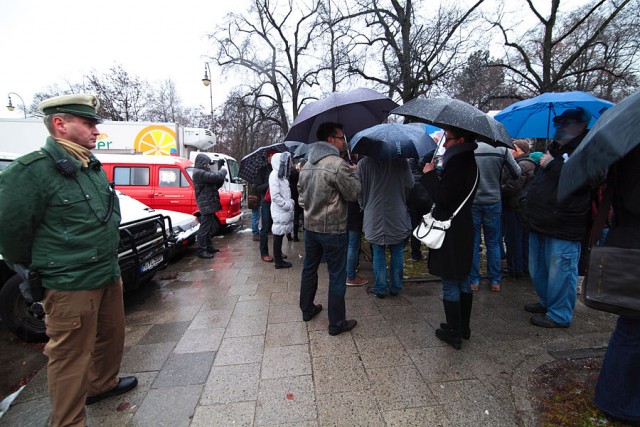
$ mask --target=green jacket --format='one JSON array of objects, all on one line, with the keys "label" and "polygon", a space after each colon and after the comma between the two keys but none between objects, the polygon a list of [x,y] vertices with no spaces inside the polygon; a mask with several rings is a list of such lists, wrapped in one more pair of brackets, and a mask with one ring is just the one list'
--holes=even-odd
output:
[{"label": "green jacket", "polygon": [[[53,138],[49,137],[42,148],[19,158],[0,173],[0,252],[9,265],[20,263],[35,269],[41,274],[43,287],[59,290],[81,290],[97,288],[120,277],[117,253],[120,238],[119,233],[120,211],[117,197],[110,187],[105,172],[93,156],[87,168],[82,168],[81,163],[66,152]],[[77,169],[76,177],[64,176],[56,168],[56,160],[68,159]],[[110,197],[114,198],[113,214],[106,223],[101,223],[108,213]]]}]

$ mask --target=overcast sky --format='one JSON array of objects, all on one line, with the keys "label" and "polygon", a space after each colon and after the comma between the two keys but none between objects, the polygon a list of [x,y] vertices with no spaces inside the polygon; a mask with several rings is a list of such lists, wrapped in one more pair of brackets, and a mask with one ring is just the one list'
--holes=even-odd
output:
[{"label": "overcast sky", "polygon": [[[0,117],[22,118],[22,111],[9,112],[6,108],[8,92],[18,93],[29,106],[34,94],[55,83],[80,82],[83,75],[93,70],[103,73],[116,64],[121,64],[126,71],[150,82],[160,81],[170,78],[174,81],[185,106],[204,106],[206,111],[210,110],[210,91],[202,84],[205,56],[214,54],[206,36],[234,5],[237,12],[247,0],[186,0],[182,2],[163,0],[112,0],[101,2],[81,0],[49,1],[45,0],[0,0]],[[212,64],[214,101],[214,107],[224,101],[228,88],[221,88],[217,68]],[[12,95],[13,105],[20,105],[19,99]]]},{"label": "overcast sky", "polygon": [[[150,82],[156,82],[171,78],[175,83],[184,105],[193,107],[202,105],[207,113],[210,109],[209,89],[202,85],[205,57],[215,52],[206,37],[232,8],[237,12],[245,10],[249,0],[184,0],[180,2],[165,0],[112,0],[101,2],[78,0],[53,1],[47,0],[0,0],[0,117],[22,118],[22,112],[17,109],[10,113],[6,108],[8,92],[16,92],[29,106],[34,94],[53,84],[62,84],[66,81],[77,83],[94,69],[101,74],[116,64],[121,64],[127,72]],[[228,79],[222,79],[216,66],[212,64],[214,108],[223,102],[229,90]],[[587,0],[563,0],[563,4],[574,6]],[[20,100],[13,95],[13,105],[20,105]],[[537,0],[544,3],[549,0]]]}]

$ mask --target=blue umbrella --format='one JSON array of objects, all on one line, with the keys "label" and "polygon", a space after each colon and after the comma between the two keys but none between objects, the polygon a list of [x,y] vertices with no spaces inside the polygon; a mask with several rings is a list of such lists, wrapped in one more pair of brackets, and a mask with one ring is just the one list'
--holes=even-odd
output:
[{"label": "blue umbrella", "polygon": [[593,126],[602,113],[615,104],[608,101],[597,98],[585,92],[576,91],[572,92],[545,93],[536,97],[515,103],[499,112],[494,118],[502,123],[512,138],[548,138],[553,137],[553,118],[569,109],[580,107],[589,112],[593,116],[588,128]]},{"label": "blue umbrella", "polygon": [[423,125],[419,123],[415,124],[402,124],[390,123],[388,124],[381,124],[362,130],[355,135],[350,142],[352,153],[367,155],[382,160],[394,158],[420,158],[429,152],[436,149],[437,145],[433,139],[426,133]]}]

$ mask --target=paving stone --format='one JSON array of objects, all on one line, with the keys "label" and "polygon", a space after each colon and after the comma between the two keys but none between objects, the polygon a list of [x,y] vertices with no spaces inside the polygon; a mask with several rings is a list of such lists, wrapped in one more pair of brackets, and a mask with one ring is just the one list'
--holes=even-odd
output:
[{"label": "paving stone", "polygon": [[189,326],[189,329],[202,329],[225,328],[229,321],[233,310],[214,309],[206,312],[202,310],[198,313]]},{"label": "paving stone", "polygon": [[394,336],[368,339],[355,339],[356,345],[364,366],[367,369],[379,367],[384,367],[404,365],[412,365],[413,363],[408,354],[398,339]]},{"label": "paving stone", "polygon": [[265,348],[281,347],[290,345],[305,344],[309,344],[309,335],[307,331],[307,327],[305,322],[291,322],[287,323],[268,324],[267,328]]},{"label": "paving stone", "polygon": [[342,354],[357,353],[357,349],[353,338],[351,334],[345,333],[334,336],[329,335],[327,331],[323,329],[320,331],[310,331],[309,334],[311,355],[314,357],[327,356],[335,354]]},{"label": "paving stone", "polygon": [[256,406],[255,425],[294,423],[318,419],[315,402],[315,394],[313,388],[313,381],[311,376],[299,376],[264,380],[260,382],[259,394]]},{"label": "paving stone", "polygon": [[292,346],[276,347],[265,349],[262,361],[262,366],[261,379],[269,379],[285,377],[290,377],[306,375],[311,375],[312,371],[310,356],[307,345],[290,345]]},{"label": "paving stone", "polygon": [[438,403],[426,383],[422,378],[415,366],[380,367],[366,370],[369,379],[371,384],[371,390],[383,411],[388,410],[394,410],[411,407],[418,407],[434,405]]},{"label": "paving stone", "polygon": [[133,346],[125,349],[121,366],[121,371],[134,372],[159,371],[167,358],[173,350],[175,343],[158,343],[160,344],[139,345]]},{"label": "paving stone", "polygon": [[127,347],[138,344],[141,338],[148,333],[148,331],[154,326],[151,324],[146,324],[138,325],[132,324],[134,325],[125,325],[125,340],[124,344],[126,348]]},{"label": "paving stone", "polygon": [[356,392],[317,394],[317,407],[321,426],[342,426],[346,427],[355,426],[384,426],[385,424],[377,402],[372,396],[370,391],[354,391]]},{"label": "paving stone", "polygon": [[353,329],[352,333],[356,339],[361,338],[376,338],[390,336],[394,335],[389,323],[385,320],[383,316],[372,316],[359,319],[357,327]]},{"label": "paving stone", "polygon": [[221,366],[214,366],[211,370],[204,387],[201,399],[200,404],[204,405],[208,405],[256,400],[258,396],[258,390],[260,379],[261,363],[252,364]]},{"label": "paving stone", "polygon": [[223,338],[223,339],[214,362],[215,366],[261,362],[264,348],[264,336],[248,336],[244,337]]},{"label": "paving stone", "polygon": [[170,427],[189,426],[201,393],[203,386],[201,385],[184,386],[167,388],[151,389],[131,420],[131,426],[165,426]]},{"label": "paving stone", "polygon": [[188,320],[183,322],[156,324],[152,326],[146,334],[139,339],[138,344],[142,345],[162,343],[172,342],[177,343],[180,339],[190,323]]},{"label": "paving stone", "polygon": [[158,374],[153,384],[153,388],[171,387],[187,385],[204,384],[207,378],[215,356],[215,352],[202,352],[198,353],[171,354]]},{"label": "paving stone", "polygon": [[270,309],[268,321],[271,325],[271,323],[287,323],[295,321],[302,321],[302,313],[298,304],[293,304],[289,305],[281,305],[277,309],[271,310]]},{"label": "paving stone", "polygon": [[224,335],[226,329],[220,328],[215,328],[213,329],[187,329],[174,350],[174,353],[193,353],[217,351]]},{"label": "paving stone", "polygon": [[11,407],[0,419],[0,426],[44,426],[48,425],[49,415],[51,411],[50,403],[48,395],[47,396],[20,403],[14,403]]},{"label": "paving stone", "polygon": [[439,347],[407,350],[415,365],[426,382],[429,383],[467,379],[474,379],[473,373],[465,363],[465,354],[448,346],[444,347]]},{"label": "paving stone", "polygon": [[254,417],[255,407],[255,402],[241,402],[237,403],[233,403],[204,406],[197,406],[195,414],[191,423],[191,427],[226,426],[232,425],[237,426],[252,426]]},{"label": "paving stone", "polygon": [[201,311],[208,312],[214,310],[233,310],[238,300],[238,296],[234,295],[228,296],[217,295],[211,299],[207,299],[201,308]]},{"label": "paving stone", "polygon": [[446,345],[435,336],[435,330],[427,321],[421,321],[423,322],[411,324],[392,324],[391,327],[395,335],[401,343],[406,349],[413,349],[429,347],[437,347]]},{"label": "paving stone", "polygon": [[370,384],[359,356],[356,354],[335,354],[331,356],[313,357],[312,361],[316,392],[320,394],[335,392],[337,393],[342,392],[365,390],[370,388]]},{"label": "paving stone", "polygon": [[406,427],[413,426],[417,427],[426,426],[434,427],[438,426],[457,426],[447,420],[444,408],[437,406],[427,406],[429,407],[409,408],[400,409],[398,410],[384,411],[383,414],[387,426],[391,426]]},{"label": "paving stone", "polygon": [[258,316],[239,318],[232,317],[226,328],[225,337],[237,337],[259,335],[263,336],[266,334],[267,324],[267,314],[262,316]]}]

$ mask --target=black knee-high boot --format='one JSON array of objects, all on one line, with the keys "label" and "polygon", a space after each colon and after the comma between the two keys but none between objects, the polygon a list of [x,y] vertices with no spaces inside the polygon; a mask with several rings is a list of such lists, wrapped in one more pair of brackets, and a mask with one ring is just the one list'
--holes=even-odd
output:
[{"label": "black knee-high boot", "polygon": [[[461,323],[461,335],[463,339],[468,340],[470,339],[470,319],[472,308],[473,297],[473,293],[460,293]],[[441,323],[440,326],[441,329],[448,329],[447,323]]]},{"label": "black knee-high boot", "polygon": [[445,342],[457,350],[461,350],[461,334],[460,330],[461,326],[461,305],[460,301],[451,301],[443,300],[445,312],[447,328],[436,330],[436,336],[441,340]]}]

